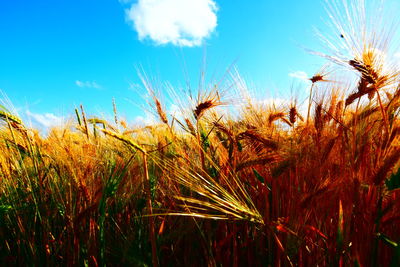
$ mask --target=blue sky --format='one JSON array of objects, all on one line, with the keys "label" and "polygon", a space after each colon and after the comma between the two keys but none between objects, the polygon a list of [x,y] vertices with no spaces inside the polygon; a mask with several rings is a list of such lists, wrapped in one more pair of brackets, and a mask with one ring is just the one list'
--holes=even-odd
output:
[{"label": "blue sky", "polygon": [[[130,121],[144,114],[140,107],[145,104],[142,97],[145,93],[137,73],[137,68],[142,68],[150,76],[162,83],[167,81],[176,87],[185,86],[185,71],[193,87],[197,86],[205,57],[208,77],[220,77],[233,62],[250,86],[264,96],[290,97],[290,86],[296,81],[288,75],[297,71],[303,71],[311,75],[324,63],[322,59],[307,53],[302,47],[318,50],[321,45],[313,30],[315,26],[323,31],[327,28],[323,21],[326,16],[322,1],[311,0],[293,1],[191,0],[198,5],[195,11],[191,10],[191,5],[180,5],[182,0],[161,0],[165,6],[152,5],[153,0],[128,1],[116,0],[15,0],[0,2],[0,88],[11,100],[21,115],[30,117],[34,122],[45,125],[58,118],[73,114],[73,108],[82,103],[89,114],[112,113],[111,100],[115,98],[119,111]],[[184,30],[184,34],[178,35],[174,26]],[[176,4],[185,9],[177,11]],[[180,20],[170,22],[178,17],[182,16]]]}]

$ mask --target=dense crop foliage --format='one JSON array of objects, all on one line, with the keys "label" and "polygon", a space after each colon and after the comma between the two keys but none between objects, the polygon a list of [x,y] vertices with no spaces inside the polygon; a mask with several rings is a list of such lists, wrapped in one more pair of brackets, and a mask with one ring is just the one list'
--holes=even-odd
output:
[{"label": "dense crop foliage", "polygon": [[[354,266],[400,265],[400,86],[399,71],[389,55],[390,35],[365,27],[358,31],[341,26],[339,18],[334,24],[340,33],[338,43],[343,42],[347,55],[338,49],[322,55],[335,64],[310,77],[310,101],[302,108],[296,99],[280,106],[263,104],[247,96],[243,81],[235,74],[230,90],[241,91],[240,105],[224,98],[226,92],[213,84],[199,93],[192,106],[181,106],[184,111],[180,117],[168,114],[150,83],[144,80],[160,123],[145,127],[130,127],[118,116],[114,102],[115,118],[113,122],[86,115],[82,107],[74,111],[76,116],[72,125],[51,129],[46,138],[27,127],[17,116],[1,105],[0,156],[0,260],[1,264],[51,266],[59,265],[178,266]],[[345,14],[354,16],[362,1],[355,1]],[[356,28],[359,23],[370,24],[348,17],[350,27]],[[339,16],[331,6],[334,19]],[[340,72],[348,74],[338,80]]]}]

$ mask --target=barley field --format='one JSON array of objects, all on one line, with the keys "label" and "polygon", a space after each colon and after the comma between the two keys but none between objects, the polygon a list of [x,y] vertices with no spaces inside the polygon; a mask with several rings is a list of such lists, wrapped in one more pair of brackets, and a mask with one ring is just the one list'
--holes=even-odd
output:
[{"label": "barley field", "polygon": [[[261,103],[252,97],[240,75],[232,70],[226,79],[229,86],[222,89],[219,84],[209,84],[193,95],[180,96],[176,103],[182,111],[180,117],[167,113],[160,92],[147,78],[142,79],[151,99],[150,108],[159,121],[151,125],[131,126],[117,113],[118,105],[110,100],[114,110],[114,119],[108,121],[94,114],[86,114],[84,105],[72,110],[69,122],[44,134],[28,126],[6,105],[0,106],[0,261],[3,266],[320,266],[400,266],[400,67],[390,54],[395,27],[373,21],[359,5],[349,5],[346,10],[337,10],[332,4],[330,8],[332,24],[338,32],[337,36],[320,36],[328,49],[324,52],[311,52],[326,59],[327,64],[309,79],[309,94],[305,101],[294,96],[282,104]],[[344,54],[339,48],[345,48],[348,53]]]}]

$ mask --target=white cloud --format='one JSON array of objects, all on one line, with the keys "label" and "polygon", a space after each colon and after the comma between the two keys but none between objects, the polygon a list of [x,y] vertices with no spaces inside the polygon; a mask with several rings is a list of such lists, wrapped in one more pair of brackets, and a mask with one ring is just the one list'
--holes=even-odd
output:
[{"label": "white cloud", "polygon": [[132,23],[139,36],[139,40],[150,39],[159,45],[171,43],[178,46],[196,46],[201,45],[203,39],[208,37],[213,32],[217,25],[217,6],[214,0],[140,0],[136,3],[132,4],[130,8],[126,10],[127,20]]},{"label": "white cloud", "polygon": [[395,59],[396,58],[400,58],[400,52],[398,52],[394,54]]},{"label": "white cloud", "polygon": [[29,111],[26,111],[27,116],[34,119],[36,122],[43,126],[47,128],[55,126],[59,126],[63,123],[64,119],[53,114],[54,113],[49,113],[41,114],[33,113],[28,110]]},{"label": "white cloud", "polygon": [[259,101],[259,102],[268,107],[271,107],[280,108],[285,105],[288,101],[284,99],[280,98],[266,98],[264,99]]},{"label": "white cloud", "polygon": [[178,105],[175,104],[171,104],[169,108],[168,113],[169,114],[180,120],[183,120],[184,118],[184,113],[183,115],[182,110]]},{"label": "white cloud", "polygon": [[75,83],[78,87],[85,88],[92,88],[99,89],[102,87],[99,84],[94,81],[84,81],[76,80]]},{"label": "white cloud", "polygon": [[310,81],[306,72],[302,71],[294,71],[296,72],[292,72],[288,74],[289,77],[293,77],[294,78],[299,79],[305,82],[310,82]]},{"label": "white cloud", "polygon": [[133,120],[133,124],[141,126],[145,126],[156,125],[157,123],[156,118],[151,114],[146,114],[146,116],[136,116]]}]

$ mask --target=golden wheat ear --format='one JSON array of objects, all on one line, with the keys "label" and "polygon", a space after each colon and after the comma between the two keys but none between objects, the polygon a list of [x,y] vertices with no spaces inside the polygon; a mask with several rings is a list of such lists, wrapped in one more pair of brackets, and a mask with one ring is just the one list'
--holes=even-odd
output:
[{"label": "golden wheat ear", "polygon": [[0,119],[4,120],[3,121],[12,123],[14,125],[22,126],[22,120],[18,117],[4,110],[0,110]]},{"label": "golden wheat ear", "polygon": [[121,141],[130,147],[140,151],[143,153],[146,153],[142,146],[141,146],[129,138],[121,134],[105,129],[100,129],[102,132],[116,139]]},{"label": "golden wheat ear", "polygon": [[197,105],[193,111],[193,113],[196,119],[198,120],[203,116],[206,111],[217,106],[221,105],[221,101],[220,103],[219,100],[215,99],[210,99],[206,100],[197,104]]},{"label": "golden wheat ear", "polygon": [[154,98],[155,105],[156,107],[157,113],[159,117],[162,122],[168,125],[168,120],[167,115],[162,106],[160,101],[156,98]]},{"label": "golden wheat ear", "polygon": [[10,126],[8,127],[12,127],[16,129],[24,129],[24,126],[22,121],[18,116],[11,113],[7,108],[2,105],[0,105],[0,120],[2,120]]},{"label": "golden wheat ear", "polygon": [[295,123],[298,116],[297,117],[298,112],[297,114],[297,108],[295,106],[291,106],[293,107],[290,107],[289,112],[289,120],[291,124],[294,124]]},{"label": "golden wheat ear", "polygon": [[169,178],[175,181],[189,190],[194,193],[190,196],[175,195],[174,198],[181,202],[182,211],[171,212],[167,215],[182,216],[187,216],[218,220],[238,220],[247,221],[258,224],[264,225],[263,218],[256,208],[250,197],[246,191],[242,182],[234,175],[227,176],[221,175],[219,183],[205,173],[200,173],[192,169],[191,166],[185,165],[177,167],[172,161],[166,161],[161,165],[170,171],[174,170],[173,175]]}]

